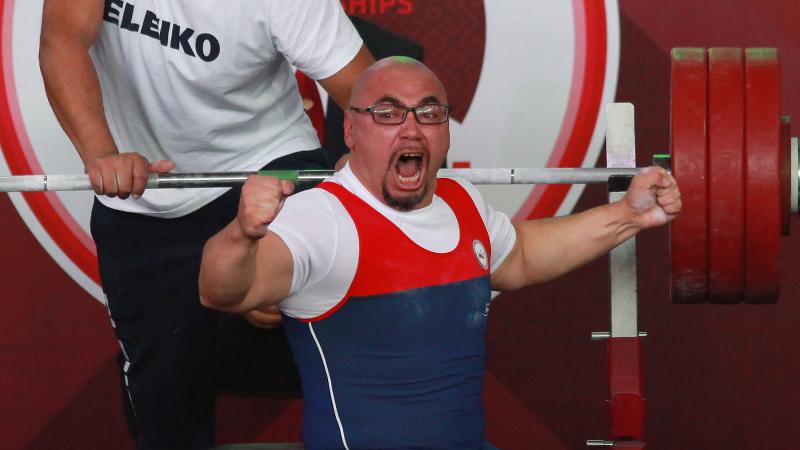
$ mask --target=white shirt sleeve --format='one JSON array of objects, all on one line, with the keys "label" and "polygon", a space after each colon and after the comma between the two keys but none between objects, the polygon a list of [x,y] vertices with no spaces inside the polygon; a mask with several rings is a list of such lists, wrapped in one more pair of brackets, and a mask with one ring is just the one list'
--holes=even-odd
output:
[{"label": "white shirt sleeve", "polygon": [[313,270],[317,272],[315,278],[327,272],[335,254],[336,232],[336,224],[330,209],[329,203],[324,197],[323,193],[317,190],[309,191],[287,198],[283,207],[273,222],[268,225],[269,230],[277,234],[290,249],[293,259],[293,273],[290,294],[293,294],[308,284]]},{"label": "white shirt sleeve", "polygon": [[347,65],[355,56],[363,42],[349,19],[345,14],[338,0],[298,0],[282,1],[272,0],[269,12],[270,32],[276,49],[293,65],[310,77],[317,80],[332,76]]},{"label": "white shirt sleeve", "polygon": [[485,201],[477,188],[466,180],[455,178],[467,191],[472,198],[487,228],[490,240],[491,248],[491,258],[490,265],[492,274],[498,268],[510,253],[516,241],[516,232],[511,221],[507,215],[501,212],[496,210],[487,203]]},{"label": "white shirt sleeve", "polygon": [[318,189],[312,189],[287,198],[283,208],[268,228],[279,236],[289,248],[293,259],[293,274],[289,296],[278,305],[282,311],[291,317],[302,318],[310,318],[318,316],[335,306],[346,294],[357,268],[359,247],[357,233],[353,222],[339,201],[326,191]]}]

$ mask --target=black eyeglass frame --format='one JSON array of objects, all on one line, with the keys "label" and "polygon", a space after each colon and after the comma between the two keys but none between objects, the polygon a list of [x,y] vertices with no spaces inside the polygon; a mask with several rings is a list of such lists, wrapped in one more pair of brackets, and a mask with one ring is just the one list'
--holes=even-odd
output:
[{"label": "black eyeglass frame", "polygon": [[[381,125],[400,125],[404,123],[407,117],[407,112],[413,112],[414,117],[417,122],[422,125],[439,125],[445,123],[449,120],[449,116],[453,106],[440,104],[430,103],[411,107],[407,107],[391,104],[380,104],[374,105],[364,108],[360,108],[353,106],[348,107],[350,110],[358,113],[370,113],[374,122]],[[425,107],[429,107],[434,106],[443,107],[445,111],[444,118],[441,122],[424,122],[420,121],[417,110]],[[395,123],[387,122],[378,122],[374,111],[376,108],[390,106],[403,112],[400,122]]]}]

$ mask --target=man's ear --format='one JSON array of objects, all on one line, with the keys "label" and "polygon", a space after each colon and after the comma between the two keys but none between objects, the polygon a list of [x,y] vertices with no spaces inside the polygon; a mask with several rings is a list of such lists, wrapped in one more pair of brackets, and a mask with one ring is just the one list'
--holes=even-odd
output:
[{"label": "man's ear", "polygon": [[354,148],[354,144],[352,134],[353,123],[351,118],[353,113],[350,111],[345,111],[344,114],[343,128],[344,134],[344,140],[345,144],[352,153]]}]

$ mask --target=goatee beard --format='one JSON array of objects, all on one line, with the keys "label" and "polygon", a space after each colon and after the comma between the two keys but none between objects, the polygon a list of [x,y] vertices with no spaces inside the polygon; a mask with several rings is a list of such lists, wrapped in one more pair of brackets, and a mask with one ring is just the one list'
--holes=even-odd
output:
[{"label": "goatee beard", "polygon": [[423,200],[427,192],[427,187],[424,188],[420,194],[413,196],[400,199],[393,197],[388,191],[384,184],[382,193],[386,204],[392,208],[403,212],[407,212],[415,209]]}]

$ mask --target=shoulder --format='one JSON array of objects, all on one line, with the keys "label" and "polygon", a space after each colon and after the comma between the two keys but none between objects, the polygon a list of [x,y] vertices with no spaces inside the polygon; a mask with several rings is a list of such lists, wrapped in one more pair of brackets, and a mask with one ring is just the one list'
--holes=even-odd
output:
[{"label": "shoulder", "polygon": [[441,177],[440,180],[449,180],[454,182],[463,189],[467,193],[485,221],[486,219],[486,203],[483,197],[477,187],[465,179],[457,177]]},{"label": "shoulder", "polygon": [[320,188],[314,188],[289,196],[286,200],[276,220],[285,219],[299,220],[303,222],[318,220],[330,220],[335,214],[336,210],[336,206],[339,202],[337,198],[329,192]]},{"label": "shoulder", "polygon": [[355,57],[362,45],[363,41],[349,19],[345,14],[339,1],[335,0],[296,0],[285,2],[273,1],[268,11],[269,33],[277,49],[290,63],[310,77],[319,80],[333,76],[348,64]]}]

